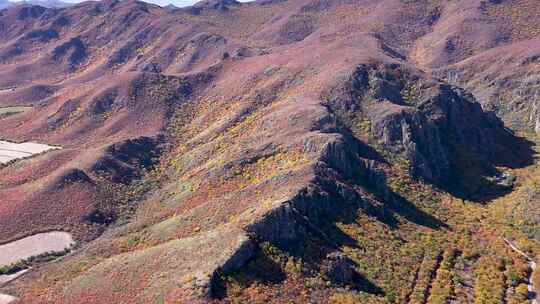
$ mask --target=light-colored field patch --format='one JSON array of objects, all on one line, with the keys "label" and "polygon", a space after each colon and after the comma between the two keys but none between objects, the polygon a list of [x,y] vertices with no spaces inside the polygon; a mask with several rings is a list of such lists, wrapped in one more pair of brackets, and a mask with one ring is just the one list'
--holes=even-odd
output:
[{"label": "light-colored field patch", "polygon": [[8,163],[13,160],[25,158],[51,150],[58,149],[60,148],[56,147],[47,145],[28,142],[19,144],[5,141],[0,141],[0,164]]},{"label": "light-colored field patch", "polygon": [[0,245],[0,267],[9,265],[28,258],[49,252],[59,252],[71,247],[75,244],[71,234],[65,232],[53,231],[54,232],[41,233],[2,245]]},{"label": "light-colored field patch", "polygon": [[0,107],[0,117],[10,115],[21,113],[28,111],[32,109],[32,107],[24,106],[15,106],[13,107]]},{"label": "light-colored field patch", "polygon": [[0,294],[0,304],[6,304],[14,302],[17,298],[14,297],[9,295],[4,294]]},{"label": "light-colored field patch", "polygon": [[[68,233],[59,231],[51,231],[53,232],[41,233],[2,245],[0,245],[0,267],[7,266],[27,259],[31,257],[53,252],[60,252],[71,247],[75,244],[72,235]],[[16,273],[7,275],[0,275],[0,285],[5,284],[15,279],[28,271],[30,269],[26,269]],[[16,297],[6,294],[0,293],[0,304],[6,304],[11,303],[17,300]]]}]

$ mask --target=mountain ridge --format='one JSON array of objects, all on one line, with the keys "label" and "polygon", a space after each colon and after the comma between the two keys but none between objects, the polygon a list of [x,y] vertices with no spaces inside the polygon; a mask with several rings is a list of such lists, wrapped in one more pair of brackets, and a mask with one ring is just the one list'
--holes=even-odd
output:
[{"label": "mountain ridge", "polygon": [[[538,119],[534,98],[536,62],[536,30],[523,21],[540,18],[528,1],[377,1],[306,0],[298,1],[204,1],[189,8],[169,9],[138,1],[85,2],[61,10],[33,6],[16,6],[0,12],[0,87],[0,107],[31,106],[32,110],[0,118],[0,137],[13,141],[38,141],[64,148],[0,167],[0,243],[52,229],[70,231],[80,244],[73,253],[55,262],[36,265],[31,271],[2,289],[19,297],[19,303],[118,303],[149,302],[226,303],[256,299],[273,302],[360,303],[431,302],[434,297],[466,303],[487,297],[495,303],[503,297],[519,299],[518,284],[526,279],[525,270],[511,275],[510,269],[527,266],[507,248],[501,236],[520,239],[532,253],[540,252],[526,234],[536,223],[499,224],[505,198],[535,191],[535,130]],[[515,15],[515,7],[531,8],[524,17]],[[491,274],[499,275],[489,287],[481,284]],[[527,86],[508,80],[526,75]],[[513,275],[517,283],[505,285]],[[514,89],[516,98],[504,93]]]},{"label": "mountain ridge", "polygon": [[0,9],[8,8],[13,6],[20,5],[32,5],[45,7],[50,8],[59,8],[68,7],[74,5],[73,3],[70,3],[57,0],[38,0],[20,1],[16,2],[7,0],[0,2]]}]

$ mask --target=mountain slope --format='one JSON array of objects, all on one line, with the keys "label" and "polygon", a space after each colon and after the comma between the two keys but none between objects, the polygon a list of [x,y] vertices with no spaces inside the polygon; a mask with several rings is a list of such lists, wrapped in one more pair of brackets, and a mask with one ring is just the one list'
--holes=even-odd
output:
[{"label": "mountain slope", "polygon": [[2,0],[4,1],[0,1],[0,9],[3,9],[18,5],[27,5],[40,6],[50,8],[60,8],[72,6],[74,4],[70,3],[56,0],[37,0],[23,1],[15,2],[7,0]]},{"label": "mountain slope", "polygon": [[[527,264],[505,244],[502,237],[519,239],[534,254],[539,248],[524,234],[537,225],[515,225],[522,217],[501,221],[500,209],[510,208],[505,198],[522,196],[535,186],[534,113],[521,124],[508,123],[532,104],[510,107],[513,103],[524,104],[534,85],[527,84],[521,101],[503,100],[506,111],[491,112],[495,95],[485,85],[501,67],[510,77],[534,69],[534,59],[517,68],[515,62],[533,56],[537,33],[523,29],[526,19],[504,12],[508,7],[530,8],[528,1],[358,1],[324,0],[234,2],[230,1],[205,1],[189,8],[171,10],[145,3],[127,0],[82,3],[70,8],[50,9],[37,6],[18,6],[0,12],[0,89],[0,106],[33,106],[31,111],[0,118],[0,137],[14,141],[36,141],[58,145],[64,149],[6,165],[0,171],[0,243],[54,228],[72,232],[80,243],[72,254],[54,262],[36,265],[29,273],[3,287],[4,292],[20,297],[20,303],[192,303],[244,301],[338,303],[444,303],[452,300],[462,303],[495,303],[520,300],[519,286],[528,276]],[[504,180],[505,176],[516,176],[517,182]],[[502,90],[509,82],[496,81]]]}]

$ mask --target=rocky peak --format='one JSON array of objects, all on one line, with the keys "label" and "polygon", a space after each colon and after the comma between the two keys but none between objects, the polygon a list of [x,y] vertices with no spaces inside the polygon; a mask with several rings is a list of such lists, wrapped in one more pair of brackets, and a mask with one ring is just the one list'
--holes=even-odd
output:
[{"label": "rocky peak", "polygon": [[240,2],[239,2],[235,0],[204,0],[196,3],[193,7],[201,10],[208,9],[212,9],[222,11],[227,11],[231,6],[235,6],[240,5]]}]

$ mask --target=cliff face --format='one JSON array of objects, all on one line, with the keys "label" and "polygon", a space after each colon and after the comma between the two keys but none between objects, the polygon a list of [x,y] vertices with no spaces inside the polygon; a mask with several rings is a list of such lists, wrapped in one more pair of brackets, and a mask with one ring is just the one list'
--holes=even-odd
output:
[{"label": "cliff face", "polygon": [[334,90],[329,93],[329,106],[360,139],[368,139],[383,153],[401,160],[402,164],[408,168],[411,174],[460,195],[470,196],[474,188],[466,189],[471,185],[464,170],[474,170],[478,176],[490,176],[496,173],[495,167],[502,164],[513,164],[517,165],[529,162],[526,156],[513,156],[514,152],[526,148],[504,125],[495,114],[483,111],[473,95],[462,89],[432,78],[410,67],[394,65],[360,65],[355,71],[347,84],[341,88],[342,96]]},{"label": "cliff face", "polygon": [[486,110],[493,111],[504,120],[506,124],[516,130],[531,131],[537,132],[539,84],[537,73],[538,55],[536,50],[539,44],[538,39],[532,39],[508,46],[502,46],[470,58],[462,62],[436,69],[435,74],[458,86],[464,87],[474,94]]},{"label": "cliff face", "polygon": [[[290,301],[324,303],[342,294],[344,285],[350,290],[344,301],[408,302],[431,288],[421,285],[438,278],[437,267],[451,267],[459,257],[465,283],[455,288],[456,301],[466,303],[471,293],[468,287],[479,256],[513,262],[497,248],[480,248],[494,233],[453,199],[468,200],[467,209],[483,210],[478,201],[487,202],[511,191],[513,185],[500,183],[503,172],[532,165],[534,151],[492,112],[473,68],[463,62],[503,45],[490,35],[482,36],[482,45],[471,44],[482,28],[464,31],[484,8],[498,7],[498,3],[459,1],[468,8],[463,16],[456,9],[457,4],[440,1],[262,1],[245,3],[233,1],[203,1],[190,8],[173,10],[135,1],[86,2],[63,10],[24,5],[0,12],[0,107],[31,106],[31,111],[0,118],[0,136],[16,141],[28,140],[61,145],[64,149],[0,168],[0,242],[52,228],[72,231],[81,243],[81,249],[57,263],[43,264],[6,288],[26,303],[225,302],[273,299],[278,303]],[[447,49],[426,47],[439,36],[449,40]],[[457,82],[446,76],[458,72],[469,81]],[[450,33],[442,31],[451,20],[457,21]],[[538,120],[533,102],[529,119]],[[488,29],[502,21],[493,17]]]}]

